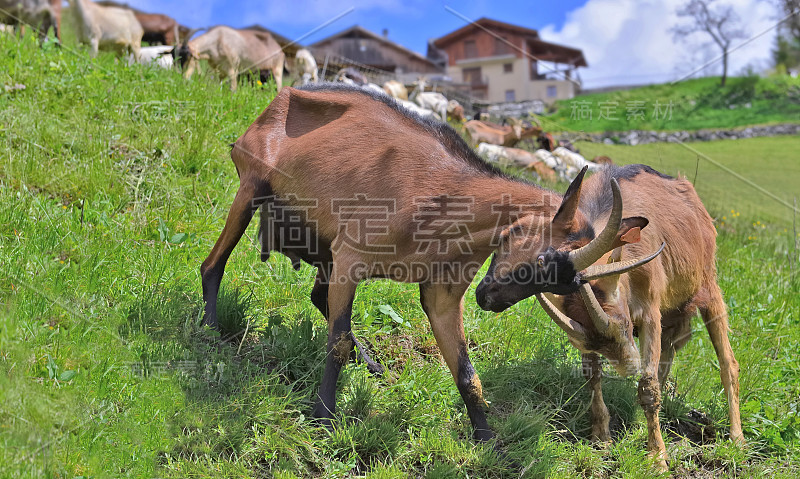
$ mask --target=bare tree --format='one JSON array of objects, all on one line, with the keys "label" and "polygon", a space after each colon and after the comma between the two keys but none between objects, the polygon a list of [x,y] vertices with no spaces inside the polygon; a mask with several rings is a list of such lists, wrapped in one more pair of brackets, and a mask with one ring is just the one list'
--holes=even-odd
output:
[{"label": "bare tree", "polygon": [[777,5],[786,17],[788,17],[784,23],[786,29],[791,37],[796,41],[800,41],[800,0],[776,0]]},{"label": "bare tree", "polygon": [[726,84],[728,65],[728,54],[734,40],[746,38],[748,33],[740,26],[740,19],[731,6],[713,5],[716,0],[690,0],[675,11],[679,17],[688,17],[691,23],[675,25],[671,30],[676,40],[683,40],[690,35],[699,32],[708,34],[722,52],[722,71],[721,86]]}]

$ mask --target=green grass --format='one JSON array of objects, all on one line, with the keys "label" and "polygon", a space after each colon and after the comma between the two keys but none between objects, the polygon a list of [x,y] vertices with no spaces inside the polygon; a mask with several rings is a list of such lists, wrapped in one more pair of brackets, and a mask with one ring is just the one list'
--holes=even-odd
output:
[{"label": "green grass", "polygon": [[560,131],[611,132],[635,129],[672,131],[677,130],[694,130],[706,128],[730,128],[773,123],[797,123],[800,118],[800,79],[784,75],[764,78],[754,76],[729,78],[726,87],[719,87],[719,77],[710,77],[683,81],[674,85],[663,84],[607,93],[588,94],[557,102],[555,114],[542,117],[544,127],[549,131]]},{"label": "green grass", "polygon": [[721,227],[729,226],[732,210],[752,222],[770,223],[787,229],[793,222],[791,206],[800,198],[800,158],[798,154],[800,136],[784,136],[708,142],[691,143],[686,146],[674,143],[660,143],[641,145],[634,147],[584,142],[576,142],[581,154],[590,159],[600,155],[606,155],[618,164],[644,163],[673,176],[682,175],[691,180],[709,210],[717,215]]},{"label": "green grass", "polygon": [[[316,426],[309,417],[323,367],[326,325],[308,298],[315,273],[309,266],[295,272],[286,258],[274,254],[266,264],[258,261],[254,223],[229,261],[219,305],[229,344],[198,327],[202,306],[198,268],[221,230],[238,184],[227,148],[268,104],[275,91],[246,84],[235,94],[203,77],[185,83],[177,73],[127,66],[104,54],[94,61],[80,54],[0,36],[0,83],[27,85],[25,90],[0,94],[0,477],[538,477],[651,477],[644,454],[645,432],[632,380],[610,379],[605,382],[605,398],[618,426],[616,443],[606,449],[595,449],[587,440],[590,430],[588,400],[577,353],[533,301],[524,301],[501,315],[480,311],[469,291],[464,320],[472,356],[491,406],[490,423],[498,433],[501,455],[490,446],[473,444],[465,408],[440,357],[413,285],[372,280],[360,286],[354,307],[354,328],[389,372],[385,378],[372,378],[363,366],[349,365],[340,379],[337,427],[331,432]],[[696,182],[705,201],[721,223],[730,206],[741,214],[727,221],[719,236],[720,281],[730,308],[733,346],[742,367],[742,414],[748,446],[742,450],[725,441],[726,408],[714,352],[698,319],[695,336],[677,358],[663,413],[665,425],[695,408],[710,416],[718,430],[718,440],[705,446],[668,436],[668,450],[675,475],[796,478],[800,470],[800,352],[797,242],[788,215],[758,216],[776,206],[725,175],[713,174],[701,163]],[[757,156],[773,140],[703,144],[708,154],[747,175],[778,169],[757,179],[766,188],[796,190],[796,153],[800,139],[785,138],[757,163],[737,159]],[[644,161],[669,172],[682,171],[692,177],[694,161],[678,150],[598,148],[619,162]],[[400,322],[380,310],[389,304],[404,321]]]}]

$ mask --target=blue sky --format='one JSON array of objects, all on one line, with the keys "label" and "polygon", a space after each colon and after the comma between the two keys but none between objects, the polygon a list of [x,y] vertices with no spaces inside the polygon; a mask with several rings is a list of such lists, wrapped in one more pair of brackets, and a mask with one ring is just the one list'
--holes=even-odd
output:
[{"label": "blue sky", "polygon": [[[464,2],[409,0],[294,0],[288,1],[242,0],[120,0],[145,11],[169,14],[187,26],[198,27],[222,24],[238,27],[259,23],[291,39],[297,39],[353,7],[353,12],[299,42],[306,45],[356,24],[378,33],[387,28],[390,39],[424,55],[428,39],[441,36],[463,26],[466,21],[444,10],[447,5],[472,20],[485,16],[539,30],[543,39],[582,49],[590,66],[579,72],[587,87],[671,81],[716,57],[717,51],[701,35],[680,39],[674,39],[668,28],[680,21],[674,12],[685,0],[559,0],[555,1],[485,0]],[[720,0],[734,6],[749,33],[755,35],[775,23],[776,13],[772,2],[761,0]],[[758,70],[766,68],[774,35],[770,33],[740,49],[731,58],[731,72],[735,74],[747,66],[753,66]],[[703,70],[705,74],[719,73],[717,63]]]},{"label": "blue sky", "polygon": [[353,6],[354,11],[305,39],[302,43],[312,43],[331,34],[357,24],[378,33],[387,27],[391,39],[411,49],[424,54],[428,39],[441,36],[464,25],[465,21],[446,11],[444,7],[449,6],[469,18],[476,19],[484,16],[537,29],[552,24],[560,27],[564,22],[567,12],[584,4],[587,0],[541,1],[498,0],[492,1],[458,2],[375,0],[329,1],[309,0],[271,2],[243,0],[226,1],[146,0],[126,0],[130,5],[146,10],[169,14],[188,26],[195,27],[222,24],[238,27],[259,23],[292,39],[298,38]]}]

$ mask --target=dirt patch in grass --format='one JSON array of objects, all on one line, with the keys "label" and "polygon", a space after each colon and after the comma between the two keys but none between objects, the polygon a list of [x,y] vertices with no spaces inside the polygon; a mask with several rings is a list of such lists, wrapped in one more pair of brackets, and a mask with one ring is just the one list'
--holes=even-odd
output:
[{"label": "dirt patch in grass", "polygon": [[682,418],[677,418],[667,422],[664,426],[669,437],[676,438],[685,438],[695,444],[701,445],[710,444],[715,442],[717,432],[712,420],[708,415],[696,409],[692,409]]}]

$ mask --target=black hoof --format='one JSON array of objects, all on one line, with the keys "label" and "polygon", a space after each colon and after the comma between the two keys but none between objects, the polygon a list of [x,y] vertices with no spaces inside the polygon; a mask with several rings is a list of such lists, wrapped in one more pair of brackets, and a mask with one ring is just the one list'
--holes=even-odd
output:
[{"label": "black hoof", "polygon": [[473,439],[478,442],[487,442],[492,440],[495,436],[491,430],[487,429],[476,429],[473,433]]},{"label": "black hoof", "polygon": [[333,429],[333,422],[332,418],[319,415],[317,411],[313,412],[312,422],[319,427],[323,427],[329,431]]},{"label": "black hoof", "polygon": [[385,368],[381,365],[373,361],[367,363],[367,368],[370,373],[375,377],[382,377],[385,372]]}]

